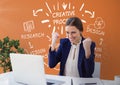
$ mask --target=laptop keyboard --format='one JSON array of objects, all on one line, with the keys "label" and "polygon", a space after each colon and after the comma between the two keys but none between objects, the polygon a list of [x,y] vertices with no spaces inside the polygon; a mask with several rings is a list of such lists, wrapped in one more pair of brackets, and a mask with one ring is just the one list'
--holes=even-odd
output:
[{"label": "laptop keyboard", "polygon": [[55,83],[47,82],[47,85],[53,85]]}]

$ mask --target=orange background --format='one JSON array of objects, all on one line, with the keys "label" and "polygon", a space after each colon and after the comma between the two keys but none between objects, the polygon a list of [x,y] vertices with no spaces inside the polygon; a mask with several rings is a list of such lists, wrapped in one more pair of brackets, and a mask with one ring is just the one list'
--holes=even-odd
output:
[{"label": "orange background", "polygon": [[[86,37],[91,37],[94,42],[95,40],[96,44],[96,56],[95,60],[101,63],[101,71],[100,75],[101,79],[113,79],[115,75],[120,75],[120,59],[119,52],[120,48],[119,43],[120,40],[119,35],[120,37],[119,28],[119,24],[120,16],[119,18],[120,12],[119,13],[120,4],[119,6],[120,1],[118,0],[18,0],[1,0],[0,3],[0,39],[5,38],[3,37],[8,36],[12,39],[19,39],[22,47],[25,49],[26,53],[28,53],[40,55],[44,55],[45,65],[45,72],[51,74],[58,74],[59,66],[58,66],[54,69],[50,69],[47,65],[47,58],[48,50],[51,38],[51,34],[55,26],[56,28],[57,26],[56,30],[60,35],[61,37],[65,37],[64,24],[57,24],[53,23],[55,19],[56,20],[62,20],[72,16],[68,15],[53,18],[52,14],[58,12],[73,11],[75,11],[75,15],[73,16],[77,16],[86,22],[83,22],[84,26],[84,30],[83,35]],[[102,18],[102,20],[101,24],[96,26],[95,23],[96,21],[101,20]],[[32,36],[34,33],[34,38],[26,37],[24,37],[31,34]],[[49,20],[49,21],[45,23],[40,22],[44,20]],[[28,26],[25,24],[29,23],[30,21],[31,26]],[[60,27],[63,26],[63,31],[61,32],[62,28]],[[95,31],[99,33],[97,35]],[[49,11],[48,7],[48,5],[50,9]],[[94,11],[94,17],[93,15],[92,17],[93,13]],[[32,29],[27,29],[27,28],[31,28]],[[50,11],[51,10],[52,13],[50,13]],[[2,73],[2,69],[0,72]],[[32,14],[34,13],[35,15]],[[46,15],[48,14],[49,16]]]}]

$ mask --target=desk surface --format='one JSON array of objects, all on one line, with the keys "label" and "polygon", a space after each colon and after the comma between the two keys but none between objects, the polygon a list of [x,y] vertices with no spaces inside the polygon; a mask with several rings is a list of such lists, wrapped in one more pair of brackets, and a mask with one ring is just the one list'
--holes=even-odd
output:
[{"label": "desk surface", "polygon": [[[78,85],[78,82],[81,83],[79,82],[84,83],[88,83],[97,82],[97,85],[115,85],[115,82],[111,80],[101,80],[98,78],[77,78],[63,76],[53,75],[46,75],[47,80],[48,79],[51,79],[64,81],[66,82],[62,85],[71,85],[71,78],[73,79],[73,85]],[[0,74],[0,85],[11,85],[10,82],[14,82],[14,80],[12,76],[12,72],[10,72],[6,73]],[[16,85],[22,85],[20,84],[13,84]]]}]

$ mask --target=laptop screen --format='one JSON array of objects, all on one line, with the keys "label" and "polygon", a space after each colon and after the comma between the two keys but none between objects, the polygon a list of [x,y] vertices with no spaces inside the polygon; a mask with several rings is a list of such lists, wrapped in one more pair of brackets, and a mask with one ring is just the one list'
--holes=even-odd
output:
[{"label": "laptop screen", "polygon": [[35,55],[25,54],[21,54],[11,53],[10,56],[13,73],[13,77],[14,76],[16,82],[20,82],[25,84],[36,85],[46,85],[46,82],[44,70],[44,66],[43,57],[40,55]]}]

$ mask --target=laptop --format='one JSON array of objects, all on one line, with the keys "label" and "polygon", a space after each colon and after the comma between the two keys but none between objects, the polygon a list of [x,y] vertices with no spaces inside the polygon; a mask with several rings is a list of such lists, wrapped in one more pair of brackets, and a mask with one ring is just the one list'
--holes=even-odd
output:
[{"label": "laptop", "polygon": [[39,55],[24,54],[10,53],[10,58],[13,72],[13,76],[15,81],[16,82],[22,85],[61,85],[65,82],[64,81],[60,81],[56,80],[58,81],[54,80],[46,79],[44,69],[44,65],[43,56]]}]

